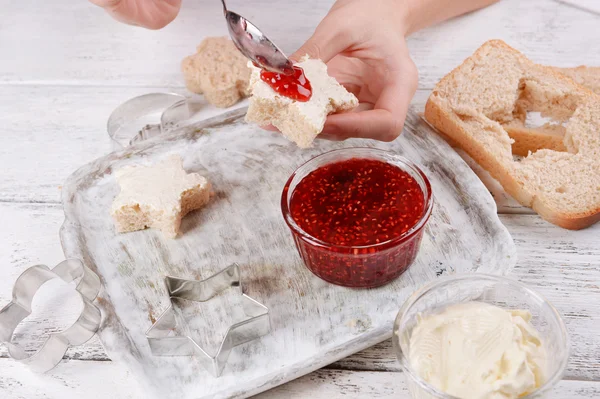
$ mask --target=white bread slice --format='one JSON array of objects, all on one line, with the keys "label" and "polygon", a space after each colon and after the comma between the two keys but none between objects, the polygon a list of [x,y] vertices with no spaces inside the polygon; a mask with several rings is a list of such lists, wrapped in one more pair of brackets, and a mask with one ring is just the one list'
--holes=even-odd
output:
[{"label": "white bread slice", "polygon": [[[486,43],[436,85],[426,105],[425,116],[430,123],[445,134],[501,183],[505,190],[523,205],[531,207],[545,219],[564,228],[575,229],[584,228],[600,220],[600,97],[550,68],[535,64],[502,41],[491,41]],[[542,148],[519,162],[514,160],[511,148],[512,140],[504,127],[514,121],[524,109],[548,115],[559,121],[566,121],[563,143],[566,153]]]},{"label": "white bread slice", "polygon": [[318,59],[310,59],[306,55],[297,65],[302,68],[312,87],[312,97],[306,102],[301,102],[279,95],[268,85],[260,79],[260,69],[255,67],[251,63],[247,64],[252,70],[250,85],[252,96],[249,101],[249,107],[246,117],[246,122],[253,122],[263,126],[271,124],[279,129],[285,137],[294,142],[301,148],[309,147],[315,138],[323,129],[327,115],[334,113],[350,111],[358,105],[358,100],[332,77],[327,74],[327,65]]},{"label": "white bread slice", "polygon": [[211,185],[205,177],[195,173],[187,174],[183,168],[181,157],[174,155],[154,165],[148,166],[137,165],[125,167],[115,172],[116,179],[122,189],[112,204],[111,213],[118,232],[129,232],[144,229],[148,227],[161,230],[168,238],[174,238],[179,234],[181,221],[184,216],[193,210],[203,207],[210,200]]},{"label": "white bread slice", "polygon": [[246,66],[247,60],[237,49],[230,39],[223,37],[207,37],[198,45],[196,54],[186,57],[182,62],[181,66],[187,89],[198,94],[203,94],[208,102],[218,107],[225,108],[233,105],[249,95],[248,83],[250,76],[250,72]]}]

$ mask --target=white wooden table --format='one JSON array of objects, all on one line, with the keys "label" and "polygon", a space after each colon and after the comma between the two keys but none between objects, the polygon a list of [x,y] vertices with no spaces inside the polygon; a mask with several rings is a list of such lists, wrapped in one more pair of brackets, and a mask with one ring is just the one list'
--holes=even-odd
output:
[{"label": "white wooden table", "polygon": [[[83,0],[60,0],[52,1],[23,0],[3,3],[0,25],[0,259],[0,304],[8,303],[15,278],[28,266],[38,263],[53,265],[63,258],[57,233],[63,218],[60,201],[61,182],[79,166],[111,151],[105,127],[110,110],[133,96],[154,91],[185,92],[178,64],[204,36],[226,34],[219,3],[215,0],[187,0],[177,20],[162,31],[148,31],[119,24]],[[497,200],[500,216],[518,245],[519,259],[512,275],[544,294],[564,316],[572,342],[571,360],[564,379],[556,388],[553,398],[600,398],[600,225],[578,232],[566,231],[549,224],[505,196],[502,190],[489,183]],[[412,54],[420,72],[420,87],[413,104],[421,109],[434,83],[487,39],[502,38],[538,62],[560,66],[600,65],[600,16],[550,0],[505,0],[489,8],[418,33],[409,39]],[[68,360],[48,375],[35,375],[7,357],[5,348],[0,348],[0,398],[138,398],[138,389],[126,369],[108,359],[99,341],[95,339],[85,345],[68,351]],[[389,340],[260,396],[264,398],[409,397]],[[308,0],[292,6],[276,0],[230,1],[230,7],[256,22],[290,53],[306,39],[330,6],[331,1]],[[55,325],[66,326],[78,315],[74,298],[67,293],[51,302],[36,301],[31,322],[44,334],[34,334],[29,338],[38,343]],[[207,106],[206,116],[222,112]]]}]

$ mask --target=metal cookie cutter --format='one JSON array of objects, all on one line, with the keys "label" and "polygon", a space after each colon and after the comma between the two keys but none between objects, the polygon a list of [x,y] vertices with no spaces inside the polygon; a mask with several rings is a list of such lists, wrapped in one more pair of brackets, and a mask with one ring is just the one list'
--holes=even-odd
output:
[{"label": "metal cookie cutter", "polygon": [[119,150],[135,143],[158,135],[167,133],[185,124],[202,108],[202,104],[191,100],[181,95],[172,93],[149,93],[129,99],[114,110],[108,119],[107,130],[113,146],[113,150]]},{"label": "metal cookie cutter", "polygon": [[[216,377],[220,376],[225,366],[230,353],[234,347],[249,342],[269,333],[270,327],[268,308],[242,292],[239,267],[237,264],[233,264],[205,280],[188,280],[169,276],[165,278],[167,289],[171,299],[171,306],[159,317],[146,334],[151,351],[155,356],[196,356],[201,364]],[[229,327],[223,340],[214,356],[212,356],[204,349],[188,334],[184,336],[171,334],[177,328],[179,323],[186,323],[186,320],[178,320],[173,304],[173,300],[184,299],[197,302],[206,302],[218,294],[229,288],[234,289],[241,294],[243,311],[248,318]],[[180,326],[185,331],[189,331],[184,326]]]},{"label": "metal cookie cutter", "polygon": [[[60,263],[51,269],[44,265],[33,266],[24,271],[17,279],[13,288],[12,301],[0,311],[0,340],[7,345],[9,356],[27,365],[36,372],[45,372],[59,364],[69,346],[81,345],[91,339],[100,326],[101,312],[92,302],[98,294],[100,289],[100,281],[98,276],[80,261],[75,259],[69,259]],[[75,323],[65,330],[57,333],[52,333],[40,349],[32,354],[28,354],[23,348],[10,342],[14,332],[19,323],[31,314],[31,306],[33,298],[40,287],[45,283],[58,277],[68,283],[80,278],[76,288],[82,299],[83,307],[81,314]]]}]

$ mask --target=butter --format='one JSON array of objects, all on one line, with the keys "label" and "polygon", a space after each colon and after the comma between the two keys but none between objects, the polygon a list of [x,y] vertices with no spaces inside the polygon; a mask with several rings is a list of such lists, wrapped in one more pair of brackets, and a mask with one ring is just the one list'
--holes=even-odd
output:
[{"label": "butter", "polygon": [[544,371],[547,357],[539,333],[530,323],[531,314],[524,310],[507,310],[481,302],[469,302],[450,306],[439,313],[421,317],[411,334],[409,346],[409,362],[420,377],[442,391],[459,398],[478,399],[511,399],[518,398],[534,391],[545,382]]},{"label": "butter", "polygon": [[114,173],[121,190],[113,202],[111,212],[118,232],[128,232],[144,229],[148,227],[159,229],[169,238],[175,238],[180,232],[181,219],[190,211],[201,208],[209,201],[211,186],[206,178],[195,173],[188,173],[183,169],[182,160],[179,156],[173,155],[154,165],[145,166],[141,165],[128,166],[118,170]]}]

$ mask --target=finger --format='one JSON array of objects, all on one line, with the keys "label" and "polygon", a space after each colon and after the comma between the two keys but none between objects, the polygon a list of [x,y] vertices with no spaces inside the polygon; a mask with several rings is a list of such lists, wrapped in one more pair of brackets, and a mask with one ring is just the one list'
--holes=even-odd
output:
[{"label": "finger", "polygon": [[150,29],[160,29],[164,27],[174,20],[178,13],[181,6],[181,0],[152,0],[148,1],[140,0],[89,0],[94,4],[103,8],[112,16],[119,21],[133,25],[141,26]]},{"label": "finger", "polygon": [[341,138],[358,137],[374,139],[384,141],[392,141],[399,136],[402,130],[410,102],[416,91],[418,78],[416,68],[411,61],[398,60],[397,65],[402,65],[396,73],[392,68],[388,74],[388,79],[372,110],[331,115],[327,120],[323,131],[328,135],[334,135]]},{"label": "finger", "polygon": [[103,8],[112,7],[113,7],[117,5],[123,0],[90,0],[90,2],[94,4]]},{"label": "finger", "polygon": [[[358,59],[338,54],[331,59],[327,64],[327,73],[334,78],[351,93],[358,97],[361,90],[364,84],[364,76],[373,72],[368,68],[366,67],[365,63]],[[359,100],[363,101],[360,97]]]},{"label": "finger", "polygon": [[316,140],[336,141],[343,141],[344,139],[334,135],[330,135],[321,133],[316,138]]},{"label": "finger", "polygon": [[270,124],[269,125],[265,125],[259,126],[263,129],[269,131],[273,131],[277,132],[280,130],[274,126]]},{"label": "finger", "polygon": [[[339,135],[341,134],[335,133],[338,131],[333,131],[328,132],[326,128],[327,126],[327,120],[324,129],[317,137],[317,139],[324,139],[330,141],[341,141],[350,138],[350,136],[345,134]],[[373,109],[373,104],[369,103],[359,103],[359,105],[351,111],[348,111],[353,113],[357,112],[361,112]]]},{"label": "finger", "polygon": [[327,120],[322,133],[326,137],[335,137],[341,140],[354,137],[372,139],[383,141],[393,141],[398,135],[402,127],[403,118],[398,118],[388,111],[383,109],[373,109],[373,110],[330,115]]},{"label": "finger", "polygon": [[311,37],[293,54],[289,58],[295,61],[298,61],[307,54],[311,58],[321,59],[325,63],[329,62],[333,57],[347,49],[350,44],[349,40],[349,35],[345,34],[345,31],[336,25],[334,21],[330,22],[331,18],[328,16],[319,24]]}]

